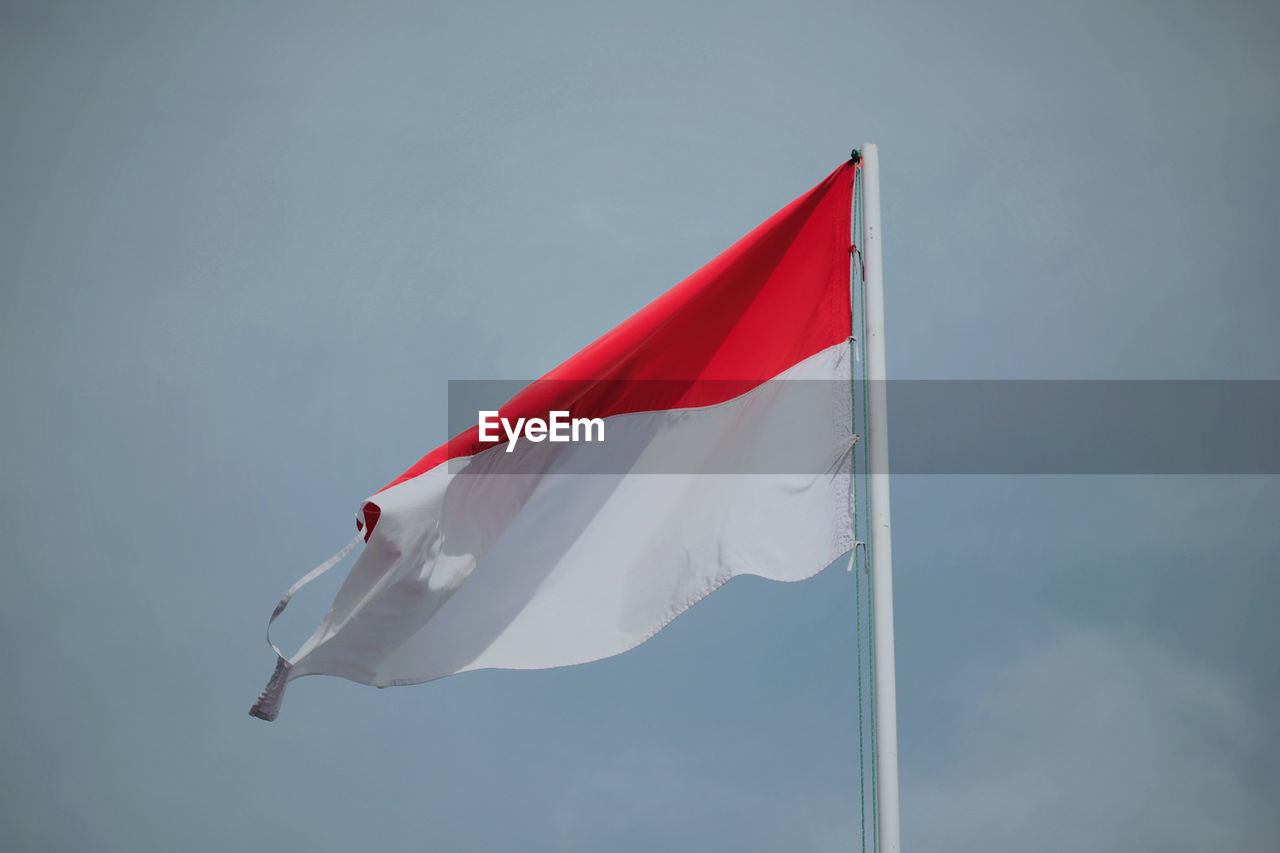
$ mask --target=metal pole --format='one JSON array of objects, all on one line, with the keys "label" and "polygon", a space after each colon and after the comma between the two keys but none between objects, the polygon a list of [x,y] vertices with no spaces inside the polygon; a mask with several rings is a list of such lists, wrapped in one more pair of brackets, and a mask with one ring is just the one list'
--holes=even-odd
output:
[{"label": "metal pole", "polygon": [[877,776],[880,853],[896,853],[900,850],[895,663],[892,594],[892,567],[886,395],[886,381],[878,149],[870,142],[861,148],[862,163],[863,221],[862,250],[864,266],[869,429],[868,442],[870,473],[870,546],[872,574],[874,632]]}]

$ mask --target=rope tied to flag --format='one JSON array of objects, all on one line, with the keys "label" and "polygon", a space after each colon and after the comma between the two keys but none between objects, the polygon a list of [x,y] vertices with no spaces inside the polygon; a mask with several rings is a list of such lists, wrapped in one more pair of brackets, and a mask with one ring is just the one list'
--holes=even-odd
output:
[{"label": "rope tied to flag", "polygon": [[365,537],[362,529],[353,539],[327,560],[314,568],[293,584],[276,605],[268,622],[266,633],[267,642],[276,653],[277,661],[273,674],[249,712],[253,716],[268,721],[274,720],[278,715],[284,692],[292,665],[272,640],[270,633],[272,624],[283,613],[294,594],[341,562]]}]

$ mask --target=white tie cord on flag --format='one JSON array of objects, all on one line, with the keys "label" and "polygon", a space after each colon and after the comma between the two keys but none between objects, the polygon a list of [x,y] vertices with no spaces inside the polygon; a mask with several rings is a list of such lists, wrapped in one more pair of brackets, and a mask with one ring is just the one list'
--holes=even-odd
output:
[{"label": "white tie cord on flag", "polygon": [[854,546],[849,553],[849,560],[846,566],[846,572],[853,572],[855,565],[856,557],[860,548],[864,555],[864,572],[869,564],[866,560],[866,542],[855,540],[853,544]]},{"label": "white tie cord on flag", "polygon": [[310,571],[293,584],[277,604],[269,620],[266,635],[268,643],[277,655],[276,667],[268,683],[249,712],[252,716],[268,721],[273,721],[278,715],[289,673],[292,665],[270,638],[270,629],[272,624],[286,608],[293,595],[303,587],[327,572],[343,560],[365,537],[365,533],[362,529],[349,543],[327,560]]}]

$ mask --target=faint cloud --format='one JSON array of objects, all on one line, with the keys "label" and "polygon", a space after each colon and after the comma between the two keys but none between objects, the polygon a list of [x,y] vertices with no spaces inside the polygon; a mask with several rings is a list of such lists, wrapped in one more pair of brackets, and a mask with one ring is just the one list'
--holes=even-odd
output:
[{"label": "faint cloud", "polygon": [[1277,793],[1259,780],[1259,756],[1275,750],[1272,734],[1243,683],[1195,660],[1176,657],[1138,637],[1113,631],[1074,629],[1062,633],[1007,668],[990,659],[986,677],[972,678],[967,730],[954,757],[919,779],[904,778],[904,835],[911,848],[986,851],[1271,849],[1280,831],[1273,808]]}]

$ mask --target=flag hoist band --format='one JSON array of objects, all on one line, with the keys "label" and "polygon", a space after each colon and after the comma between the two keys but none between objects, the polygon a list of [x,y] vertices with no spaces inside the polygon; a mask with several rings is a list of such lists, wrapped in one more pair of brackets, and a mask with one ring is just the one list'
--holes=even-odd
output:
[{"label": "flag hoist band", "polygon": [[[512,423],[558,411],[604,420],[606,441],[591,445],[522,442],[508,454],[505,439],[484,441],[474,427],[433,450],[360,506],[354,542],[296,583],[275,608],[273,622],[295,592],[363,542],[364,546],[317,630],[290,659],[278,651],[275,673],[250,713],[270,721],[277,716],[287,682],[304,675],[329,674],[376,686],[406,685],[482,668],[534,669],[582,663],[621,653],[650,638],[685,610],[735,576],[745,574],[786,581],[807,579],[853,549],[854,459],[851,250],[856,244],[865,275],[865,366],[869,391],[870,543],[874,600],[879,841],[883,850],[897,850],[896,754],[884,382],[883,309],[880,276],[877,151],[870,145],[688,278],[513,397],[498,412]],[[862,187],[863,233],[851,240],[854,179]]]}]

